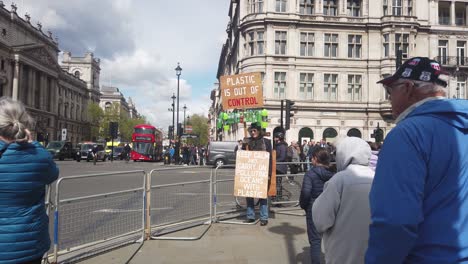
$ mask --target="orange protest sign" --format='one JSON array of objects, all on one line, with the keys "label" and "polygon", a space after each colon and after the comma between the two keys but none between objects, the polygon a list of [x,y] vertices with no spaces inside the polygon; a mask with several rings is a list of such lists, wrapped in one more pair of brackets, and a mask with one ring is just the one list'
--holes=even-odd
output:
[{"label": "orange protest sign", "polygon": [[241,109],[256,108],[264,106],[263,97],[263,90],[262,86],[261,75],[258,71],[254,73],[248,73],[236,75],[225,76],[221,76],[221,93],[223,109]]},{"label": "orange protest sign", "polygon": [[237,151],[236,158],[234,192],[234,196],[261,198],[267,198],[268,173],[269,169],[269,153],[265,151]]}]

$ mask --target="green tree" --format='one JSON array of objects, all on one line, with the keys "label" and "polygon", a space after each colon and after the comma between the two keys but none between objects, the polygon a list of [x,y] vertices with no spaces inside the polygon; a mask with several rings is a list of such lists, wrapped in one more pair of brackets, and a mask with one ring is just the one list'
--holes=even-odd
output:
[{"label": "green tree", "polygon": [[100,137],[100,126],[95,124],[101,124],[103,120],[104,116],[104,112],[99,105],[99,104],[93,102],[93,103],[88,104],[87,113],[88,111],[89,120],[91,124],[91,140],[96,138],[96,139]]},{"label": "green tree", "polygon": [[192,127],[192,134],[198,135],[198,139],[187,139],[188,143],[198,144],[202,145],[206,145],[208,143],[209,129],[208,122],[208,118],[201,115],[195,114],[190,117],[190,118],[186,124],[187,125],[191,125]]}]

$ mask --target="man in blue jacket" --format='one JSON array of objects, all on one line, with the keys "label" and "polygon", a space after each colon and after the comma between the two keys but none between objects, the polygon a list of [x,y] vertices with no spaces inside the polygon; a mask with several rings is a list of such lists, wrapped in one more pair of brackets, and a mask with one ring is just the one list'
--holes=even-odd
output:
[{"label": "man in blue jacket", "polygon": [[390,97],[393,115],[398,125],[388,134],[380,153],[375,176],[370,194],[371,220],[369,240],[365,264],[423,263],[468,263],[468,100],[445,99],[447,92],[447,83],[443,78],[443,73],[438,62],[422,57],[417,57],[408,60],[391,76],[381,81]]}]

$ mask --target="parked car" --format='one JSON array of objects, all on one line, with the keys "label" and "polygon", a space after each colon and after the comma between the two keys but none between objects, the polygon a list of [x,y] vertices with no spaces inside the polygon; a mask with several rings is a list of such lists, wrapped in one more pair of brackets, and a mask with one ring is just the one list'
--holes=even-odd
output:
[{"label": "parked car", "polygon": [[215,167],[222,165],[231,164],[235,164],[236,156],[234,150],[237,145],[237,141],[211,141],[208,146],[207,153],[207,158],[206,165],[212,165]]},{"label": "parked car", "polygon": [[50,142],[49,142],[46,148],[51,154],[54,158],[61,160],[63,160],[67,158],[73,159],[75,155],[75,153],[71,142],[65,141],[52,141]]},{"label": "parked car", "polygon": [[92,151],[94,145],[97,145],[97,160],[99,160],[106,161],[107,157],[105,150],[104,144],[100,143],[87,142],[85,143],[79,143],[78,146],[76,156],[76,161],[79,162],[82,160],[86,160],[88,162],[93,159]]}]

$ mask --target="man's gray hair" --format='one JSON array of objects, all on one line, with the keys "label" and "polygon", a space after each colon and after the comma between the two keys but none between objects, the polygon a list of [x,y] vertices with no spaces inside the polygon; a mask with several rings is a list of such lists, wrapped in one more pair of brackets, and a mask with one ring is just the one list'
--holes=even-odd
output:
[{"label": "man's gray hair", "polygon": [[444,95],[442,96],[447,96],[447,88],[442,86],[435,83],[429,82],[420,81],[412,80],[412,81],[418,89],[417,89],[419,93],[423,95],[427,95],[437,93],[441,93]]},{"label": "man's gray hair", "polygon": [[30,115],[26,111],[25,106],[20,102],[12,99],[8,97],[0,97],[0,135],[6,139],[16,141],[28,141],[28,134],[26,130],[27,129],[33,126],[33,120]]}]

